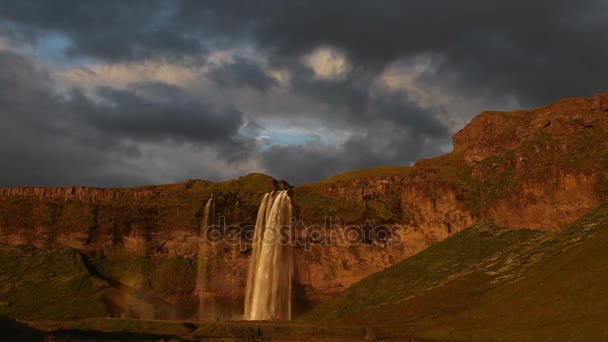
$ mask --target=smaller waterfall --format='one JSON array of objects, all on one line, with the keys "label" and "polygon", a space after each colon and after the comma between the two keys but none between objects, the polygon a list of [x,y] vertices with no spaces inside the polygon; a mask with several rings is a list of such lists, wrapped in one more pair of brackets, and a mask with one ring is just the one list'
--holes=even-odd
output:
[{"label": "smaller waterfall", "polygon": [[199,233],[199,251],[197,265],[197,278],[196,289],[199,300],[199,305],[198,314],[199,320],[203,320],[204,317],[207,316],[211,308],[205,307],[208,302],[209,282],[208,276],[210,267],[209,262],[209,243],[206,239],[206,234],[209,227],[211,226],[214,215],[215,203],[215,198],[213,193],[205,205],[205,207]]},{"label": "smaller waterfall", "polygon": [[253,241],[253,252],[250,264],[245,302],[245,319],[251,320],[280,319],[291,319],[292,303],[293,253],[289,241],[281,241],[283,230],[291,225],[292,213],[292,203],[287,191],[279,191],[265,194],[259,207]]}]

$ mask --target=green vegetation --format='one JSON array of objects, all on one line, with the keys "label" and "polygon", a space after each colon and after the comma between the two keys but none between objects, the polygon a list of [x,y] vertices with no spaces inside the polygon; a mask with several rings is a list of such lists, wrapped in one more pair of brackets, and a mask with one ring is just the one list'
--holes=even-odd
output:
[{"label": "green vegetation", "polygon": [[573,174],[580,173],[587,174],[594,173],[600,177],[597,192],[608,200],[607,176],[600,171],[608,169],[608,133],[599,126],[585,126],[579,122],[580,127],[585,127],[579,134],[568,136],[556,136],[544,131],[540,131],[516,148],[497,155],[486,158],[473,169],[461,176],[462,180],[467,180],[467,174],[481,175],[483,182],[477,182],[475,191],[479,194],[477,208],[484,208],[490,206],[498,199],[507,195],[512,191],[517,190],[521,184],[527,181],[531,182],[544,181],[546,177],[555,176],[555,170]]},{"label": "green vegetation", "polygon": [[[409,175],[412,168],[404,166],[386,166],[380,167],[363,169],[340,174],[318,182],[301,185],[293,188],[293,197],[297,207],[296,217],[304,219],[306,224],[323,224],[326,217],[331,217],[335,223],[350,224],[361,224],[368,220],[373,224],[400,222],[400,209],[393,207],[397,201],[391,201],[374,196],[369,196],[361,199],[360,191],[374,187],[374,182],[392,179],[405,179]],[[397,190],[394,195],[398,197]]]},{"label": "green vegetation", "polygon": [[[162,246],[153,243],[147,244],[142,251],[136,251],[139,256],[129,255],[123,250],[123,236],[132,235],[145,238],[160,231],[189,230],[198,233],[205,203],[214,192],[217,213],[228,217],[231,224],[250,224],[254,222],[259,203],[264,193],[288,186],[264,174],[251,174],[235,180],[215,183],[197,180],[192,180],[184,183],[127,189],[109,189],[114,195],[104,199],[86,197],[95,192],[82,193],[83,200],[52,198],[40,198],[36,196],[8,196],[0,198],[0,224],[5,234],[17,233],[24,238],[24,244],[30,238],[36,242],[46,241],[44,248],[0,246],[0,314],[27,319],[64,319],[105,316],[109,312],[121,313],[126,311],[128,317],[138,312],[144,317],[191,317],[195,299],[193,295],[196,281],[196,260],[191,257],[157,255]],[[112,250],[107,257],[100,251],[88,259],[73,250],[55,245],[55,239],[69,239],[69,244],[98,247],[97,237],[114,240]],[[179,301],[178,305],[168,303],[161,298],[170,298]],[[37,227],[36,235],[23,231]]]},{"label": "green vegetation", "polygon": [[[486,158],[477,164],[465,163],[462,154],[454,152],[440,157],[419,161],[412,173],[413,176],[422,177],[429,180],[428,193],[433,196],[433,182],[438,182],[439,186],[451,186],[458,194],[460,200],[472,210],[479,214],[498,200],[516,191],[526,182],[544,182],[548,176],[554,176],[556,171],[574,174],[579,173],[588,174],[593,173],[599,176],[598,193],[608,200],[608,176],[601,171],[608,169],[608,132],[604,131],[601,126],[585,125],[581,122],[571,123],[580,134],[554,135],[546,131],[539,131],[515,148]],[[521,112],[515,112],[513,116],[520,116]]]},{"label": "green vegetation", "polygon": [[100,257],[91,260],[97,271],[104,277],[116,280],[130,287],[159,296],[175,293],[192,293],[196,285],[196,260],[180,256],[176,256],[167,258],[149,258],[133,257],[128,255],[120,248],[116,248],[111,258]]},{"label": "green vegetation", "polygon": [[0,306],[0,314],[27,319],[70,319],[80,317],[104,316],[107,311],[100,298],[108,284],[101,279],[90,276],[79,253],[63,247],[56,246],[46,250],[41,250],[28,246],[13,247],[0,244],[0,301],[7,304]]},{"label": "green vegetation", "polygon": [[504,195],[509,191],[517,187],[519,183],[515,173],[517,173],[512,166],[515,162],[516,155],[514,151],[509,151],[501,156],[490,157],[485,159],[481,162],[480,168],[485,177],[484,182],[480,184],[480,193],[483,194],[481,206],[487,206],[492,204],[499,198]]},{"label": "green vegetation", "polygon": [[338,216],[344,223],[360,224],[365,218],[365,203],[361,201],[357,202],[328,194],[320,189],[297,187],[294,191],[294,201],[297,205],[296,217],[307,220],[304,223],[308,225],[313,224],[323,224],[326,217],[330,217],[335,220]]},{"label": "green vegetation", "polygon": [[[192,333],[197,327],[193,324],[185,324],[184,322],[172,321],[155,321],[131,319],[105,318],[92,318],[88,319],[61,322],[62,330],[98,331],[101,332],[126,332],[140,334],[178,335]],[[40,322],[38,328],[51,328],[44,326],[45,322]],[[55,322],[49,323],[52,326]]]},{"label": "green vegetation", "polygon": [[552,234],[526,230],[507,230],[485,224],[476,225],[443,241],[412,257],[365,279],[309,313],[307,318],[313,320],[344,320],[379,326],[382,334],[389,336],[416,336],[430,339],[465,340],[540,340],[547,339],[570,340],[602,340],[608,337],[605,322],[608,318],[608,298],[604,295],[608,289],[608,252],[605,247],[608,242],[608,205],[604,205],[562,231]]},{"label": "green vegetation", "polygon": [[183,299],[188,300],[195,287],[196,275],[196,263],[191,259],[180,257],[152,259],[148,258],[131,258],[118,249],[111,260],[103,257],[90,259],[71,249],[56,245],[48,245],[43,249],[22,245],[16,247],[0,244],[0,314],[22,319],[43,320],[60,320],[90,317],[102,317],[109,313],[124,314],[131,318],[137,311],[144,318],[160,318],[174,315],[181,316],[188,315],[193,303],[182,303],[177,307],[162,300],[162,296],[170,296],[176,293],[184,294]]},{"label": "green vegetation", "polygon": [[464,162],[463,157],[461,153],[453,152],[440,157],[418,161],[412,173],[412,177],[422,178],[426,181],[419,186],[418,191],[425,193],[430,197],[437,199],[436,189],[451,189],[456,192],[459,200],[465,207],[474,212],[479,213],[481,209],[481,200],[482,182],[473,176],[474,171],[474,167]]},{"label": "green vegetation", "polygon": [[323,303],[306,317],[315,320],[338,320],[372,307],[380,306],[398,301],[415,295],[430,288],[446,282],[455,276],[469,272],[484,260],[512,246],[525,242],[545,233],[537,231],[523,230],[507,230],[485,224],[479,224],[468,229],[428,248],[424,251],[399,263],[392,267],[368,277],[324,304]]},{"label": "green vegetation", "polygon": [[359,326],[352,326],[341,324],[307,324],[299,322],[204,322],[152,321],[128,319],[95,318],[60,322],[35,322],[35,328],[47,330],[57,329],[82,332],[85,337],[87,332],[127,332],[131,334],[141,334],[162,336],[185,337],[189,340],[193,338],[214,339],[230,338],[239,341],[257,341],[261,335],[266,340],[306,340],[358,338],[365,337],[366,329]]},{"label": "green vegetation", "polygon": [[219,324],[207,323],[203,323],[199,324],[199,328],[194,332],[194,336],[219,338],[224,337],[232,337],[239,341],[256,341],[255,337],[259,328],[264,338],[270,340],[276,339],[281,340],[309,340],[339,338],[361,338],[365,336],[365,329],[359,327],[340,324],[303,324],[299,322],[284,322],[280,323],[266,322],[228,322]]},{"label": "green vegetation", "polygon": [[143,187],[131,189],[108,189],[117,193],[115,198],[100,200],[65,200],[58,198],[40,198],[33,196],[9,196],[0,198],[0,224],[8,232],[39,227],[41,236],[36,237],[40,240],[46,235],[51,241],[61,233],[79,232],[90,234],[90,239],[94,240],[98,235],[113,234],[116,241],[120,241],[124,235],[134,232],[141,235],[178,229],[198,231],[205,203],[213,192],[216,196],[216,207],[219,213],[229,218],[231,224],[250,224],[254,222],[260,200],[265,193],[287,185],[278,183],[273,177],[261,174],[251,174],[238,179],[216,183],[200,180],[191,180],[184,183]]},{"label": "green vegetation", "polygon": [[301,185],[303,187],[316,187],[326,185],[332,185],[336,183],[354,181],[358,181],[362,179],[376,177],[399,176],[403,177],[408,175],[412,168],[409,166],[385,166],[381,167],[377,167],[367,168],[351,171],[336,175],[326,179],[317,182]]},{"label": "green vegetation", "polygon": [[[397,339],[413,336],[433,340],[600,340],[608,338],[605,322],[608,318],[608,298],[604,295],[608,289],[608,209],[608,203],[557,233],[528,230],[508,230],[488,224],[477,224],[385,270],[372,275],[309,312],[305,317],[309,322],[180,322],[98,318],[57,322],[38,322],[36,327],[82,331],[121,332],[204,338],[239,338],[245,340],[261,332],[265,338],[282,339],[311,339],[360,338],[371,332],[376,336]],[[100,307],[100,296],[112,290],[106,282],[89,275],[79,254],[68,249],[58,247],[43,251],[30,247],[10,247],[2,244],[0,269],[1,279],[0,314],[35,319],[69,319],[103,314],[105,308]],[[114,263],[125,263],[118,252],[115,259],[99,269],[111,274]],[[176,259],[161,267],[182,267],[188,260]],[[155,268],[135,260],[132,270],[138,267],[151,271]]]}]

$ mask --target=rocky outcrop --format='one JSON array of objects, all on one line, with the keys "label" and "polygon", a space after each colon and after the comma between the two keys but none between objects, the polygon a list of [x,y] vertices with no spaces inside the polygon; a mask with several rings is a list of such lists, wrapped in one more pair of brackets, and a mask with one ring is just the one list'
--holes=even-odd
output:
[{"label": "rocky outcrop", "polygon": [[23,187],[19,188],[8,188],[0,189],[0,197],[16,196],[19,197],[35,197],[41,199],[64,200],[76,200],[86,202],[92,202],[111,201],[126,198],[142,198],[165,195],[169,192],[161,190],[163,187],[150,187],[150,189],[114,189],[110,188],[106,189],[102,188],[78,187],[50,188],[39,187]]},{"label": "rocky outcrop", "polygon": [[608,109],[608,94],[598,94],[593,99],[579,98],[573,98],[563,99],[551,105],[530,111],[498,112],[484,112],[477,116],[464,128],[454,136],[454,153],[461,153],[466,162],[479,162],[489,157],[499,155],[522,147],[524,143],[537,139],[539,133],[549,134],[555,139],[574,140],[587,129],[602,129],[605,133],[608,129],[608,119],[605,114]]},{"label": "rocky outcrop", "polygon": [[564,99],[545,107],[529,111],[520,111],[507,113],[495,112],[482,113],[454,137],[454,154],[460,154],[471,171],[470,175],[479,183],[480,198],[479,211],[481,219],[511,228],[527,228],[556,230],[577,219],[607,199],[608,133],[608,94],[598,94],[592,99],[576,98]]},{"label": "rocky outcrop", "polygon": [[462,197],[462,189],[451,183],[442,180],[434,173],[417,172],[410,180],[401,193],[401,199],[405,217],[409,218],[406,223],[424,232],[435,241],[440,241],[457,232],[462,230],[478,221],[479,217],[476,212],[466,205]]},{"label": "rocky outcrop", "polygon": [[600,178],[607,176],[598,174],[570,173],[552,169],[543,180],[537,179],[526,179],[521,181],[519,185],[497,200],[483,211],[484,217],[503,227],[540,229],[553,231],[557,230],[581,217],[600,204],[606,201],[606,197],[596,191]]}]

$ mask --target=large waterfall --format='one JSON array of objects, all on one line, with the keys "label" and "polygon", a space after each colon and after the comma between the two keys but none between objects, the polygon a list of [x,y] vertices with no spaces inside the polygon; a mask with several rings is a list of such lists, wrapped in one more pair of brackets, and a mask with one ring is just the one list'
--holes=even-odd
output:
[{"label": "large waterfall", "polygon": [[293,253],[289,238],[292,215],[292,203],[287,191],[278,191],[265,194],[259,207],[253,241],[253,253],[250,264],[245,301],[245,319],[251,320],[282,319],[291,319],[292,300]]},{"label": "large waterfall", "polygon": [[212,218],[214,217],[215,201],[214,195],[212,194],[205,206],[199,234],[199,250],[197,266],[197,281],[196,288],[199,301],[199,305],[198,316],[201,321],[210,312],[212,308],[206,307],[206,303],[209,303],[209,283],[208,279],[210,266],[209,263],[209,241],[206,241],[206,234],[208,229],[212,223]]}]

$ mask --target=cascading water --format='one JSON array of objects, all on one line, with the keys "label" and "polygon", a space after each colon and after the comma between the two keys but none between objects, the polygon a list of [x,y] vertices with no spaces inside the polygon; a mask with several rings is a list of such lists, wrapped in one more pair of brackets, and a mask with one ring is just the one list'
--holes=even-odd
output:
[{"label": "cascading water", "polygon": [[197,281],[196,288],[199,299],[199,305],[198,316],[201,321],[212,308],[205,308],[206,304],[208,301],[207,295],[209,291],[208,275],[209,271],[209,257],[208,249],[209,243],[206,239],[206,234],[209,227],[212,223],[212,218],[214,217],[215,201],[214,194],[212,194],[206,204],[201,223],[199,235],[199,250],[197,266]]},{"label": "cascading water", "polygon": [[259,207],[253,241],[253,253],[250,264],[245,302],[245,313],[244,318],[248,320],[285,319],[291,319],[292,299],[293,254],[288,235],[292,217],[292,203],[287,191],[279,191],[265,194]]}]

